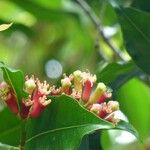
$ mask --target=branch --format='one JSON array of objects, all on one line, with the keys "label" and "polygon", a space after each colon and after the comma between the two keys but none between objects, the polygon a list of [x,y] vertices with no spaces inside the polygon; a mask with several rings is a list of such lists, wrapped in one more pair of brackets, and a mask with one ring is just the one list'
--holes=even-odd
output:
[{"label": "branch", "polygon": [[24,148],[26,140],[26,120],[22,120],[21,125],[21,130],[20,143],[20,150],[24,150]]},{"label": "branch", "polygon": [[104,34],[104,32],[103,32],[101,23],[99,19],[96,15],[92,10],[88,4],[83,0],[77,0],[77,1],[80,6],[89,17],[93,23],[95,27],[96,27],[98,31],[100,36],[102,37],[105,42],[112,50],[118,57],[119,58],[122,60],[124,60],[124,59],[119,49],[116,48],[111,42]]}]

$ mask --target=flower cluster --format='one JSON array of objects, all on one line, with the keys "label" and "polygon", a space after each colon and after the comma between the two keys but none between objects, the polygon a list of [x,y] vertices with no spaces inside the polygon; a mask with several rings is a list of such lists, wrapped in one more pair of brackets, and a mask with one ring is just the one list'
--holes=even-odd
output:
[{"label": "flower cluster", "polygon": [[57,89],[55,88],[53,93],[55,93],[55,91],[58,91],[58,95],[59,93],[69,95],[80,102],[81,106],[82,105],[90,111],[94,113],[101,118],[111,122],[115,124],[119,122],[120,120],[116,117],[115,113],[118,109],[119,111],[119,104],[117,101],[113,101],[111,100],[107,102],[106,101],[111,98],[112,94],[110,89],[106,87],[106,85],[105,84],[101,82],[97,84],[96,83],[97,78],[96,75],[93,75],[88,72],[82,72],[78,70],[72,74],[68,76],[64,75],[64,77],[61,81],[61,87],[60,87]]},{"label": "flower cluster", "polygon": [[17,97],[13,90],[7,83],[3,82],[0,85],[0,95],[1,99],[3,99],[12,112],[19,115],[22,119],[26,119],[26,118],[30,117],[34,118],[39,116],[40,114],[49,103],[50,105],[51,100],[47,100],[47,97],[50,93],[50,89],[49,84],[45,83],[47,82],[45,80],[44,83],[42,83],[37,79],[33,78],[35,77],[33,75],[30,79],[27,75],[25,83],[25,91],[29,94],[28,98],[24,99],[21,100],[21,104],[18,104],[17,101]]},{"label": "flower cluster", "polygon": [[45,80],[43,84],[38,80],[40,79],[35,79],[34,76],[30,77],[26,77],[25,85],[25,89],[24,90],[29,94],[28,98],[24,99],[23,98],[19,107],[18,106],[16,95],[9,85],[4,82],[3,81],[0,85],[0,97],[5,100],[5,101],[7,105],[11,110],[13,112],[17,114],[22,118],[24,119],[30,117],[35,118],[33,117],[38,117],[45,108],[45,107],[51,103],[51,100],[47,100],[47,96],[49,95],[53,96],[65,94],[72,97],[78,101],[82,105],[91,112],[95,113],[95,114],[101,118],[116,124],[120,121],[119,120],[115,115],[115,111],[119,110],[119,103],[115,101],[110,101],[106,102],[107,100],[111,98],[112,94],[109,88],[107,88],[105,84],[101,82],[97,84],[96,83],[96,75],[93,75],[88,72],[82,72],[78,70],[69,75],[70,76],[64,75],[64,76],[61,80],[61,86],[59,87],[53,86],[49,86]]}]

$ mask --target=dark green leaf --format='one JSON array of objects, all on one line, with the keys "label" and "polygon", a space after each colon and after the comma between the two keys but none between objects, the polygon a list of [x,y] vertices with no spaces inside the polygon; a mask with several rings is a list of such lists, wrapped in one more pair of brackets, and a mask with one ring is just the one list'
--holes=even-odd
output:
[{"label": "dark green leaf", "polygon": [[140,69],[137,68],[134,64],[135,63],[130,62],[128,63],[123,63],[125,64],[117,63],[111,63],[107,65],[101,70],[97,73],[98,81],[99,82],[101,81],[108,85],[114,90],[118,89],[120,86],[126,82],[131,78],[136,75],[140,72]]},{"label": "dark green leaf", "polygon": [[125,44],[128,52],[138,66],[145,72],[150,74],[150,66],[149,68],[150,60],[150,26],[149,28],[150,20],[150,14],[144,12],[131,8],[118,8],[117,11],[118,16],[121,26],[123,34]]},{"label": "dark green leaf", "polygon": [[150,12],[149,1],[150,0],[134,0],[132,6],[144,11],[149,12]]},{"label": "dark green leaf", "polygon": [[8,67],[5,64],[1,63],[0,63],[1,65],[0,66],[3,72],[3,77],[6,82],[11,86],[17,97],[18,105],[22,99],[23,98],[28,96],[28,94],[23,90],[24,86],[24,78],[23,73],[19,70],[15,70]]},{"label": "dark green leaf", "polygon": [[[17,146],[19,145],[20,131],[20,120],[13,114],[8,109],[4,109],[1,113],[0,111],[0,143],[4,143],[10,145]],[[0,148],[1,150],[1,146]]]},{"label": "dark green leaf", "polygon": [[[96,130],[101,129],[113,129],[116,127],[115,126],[110,123],[99,118],[92,113],[91,113],[79,105],[79,103],[70,97],[64,95],[62,96],[56,97],[52,97],[52,102],[49,106],[39,118],[31,120],[28,123],[27,134],[27,138],[26,149],[28,150],[37,149],[35,150],[47,149],[51,150],[58,149],[64,150],[71,149],[77,149],[84,135],[91,133]],[[134,129],[128,128],[126,130],[132,133]],[[117,128],[123,129],[122,128],[122,126],[117,126]],[[136,133],[135,136],[137,135]]]}]

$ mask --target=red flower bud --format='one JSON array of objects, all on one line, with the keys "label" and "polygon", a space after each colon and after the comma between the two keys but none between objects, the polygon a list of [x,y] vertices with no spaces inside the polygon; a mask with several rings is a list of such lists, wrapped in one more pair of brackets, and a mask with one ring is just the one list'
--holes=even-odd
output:
[{"label": "red flower bud", "polygon": [[97,101],[97,103],[101,104],[102,103],[106,101],[108,99],[112,97],[112,93],[108,92],[104,92],[106,93],[103,93]]},{"label": "red flower bud", "polygon": [[21,105],[21,109],[20,114],[21,118],[26,119],[28,117],[31,106],[33,103],[33,101],[27,100],[23,101],[22,101]]},{"label": "red flower bud", "polygon": [[92,91],[93,86],[93,82],[92,84],[90,80],[87,80],[85,83],[82,95],[82,99],[85,103],[86,102],[88,101]]},{"label": "red flower bud", "polygon": [[38,117],[47,105],[50,104],[51,100],[47,100],[46,102],[46,96],[42,96],[44,97],[40,97],[39,99],[35,99],[32,101],[34,101],[33,105],[31,109],[30,116],[34,118]]},{"label": "red flower bud", "polygon": [[98,116],[103,119],[104,118],[108,115],[107,108],[107,107],[106,103],[99,104],[102,106],[102,107],[100,111],[99,112]]},{"label": "red flower bud", "polygon": [[8,94],[6,100],[5,101],[7,105],[13,113],[17,114],[19,112],[17,103],[15,95],[14,95],[12,92]]}]

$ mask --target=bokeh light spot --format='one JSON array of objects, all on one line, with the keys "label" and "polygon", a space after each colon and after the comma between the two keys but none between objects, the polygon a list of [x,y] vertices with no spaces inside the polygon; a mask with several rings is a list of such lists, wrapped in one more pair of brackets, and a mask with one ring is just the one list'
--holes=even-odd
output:
[{"label": "bokeh light spot", "polygon": [[61,76],[63,68],[62,70],[62,66],[60,62],[54,59],[52,59],[48,61],[45,65],[45,70],[46,74],[49,78],[54,79],[59,78]]}]

